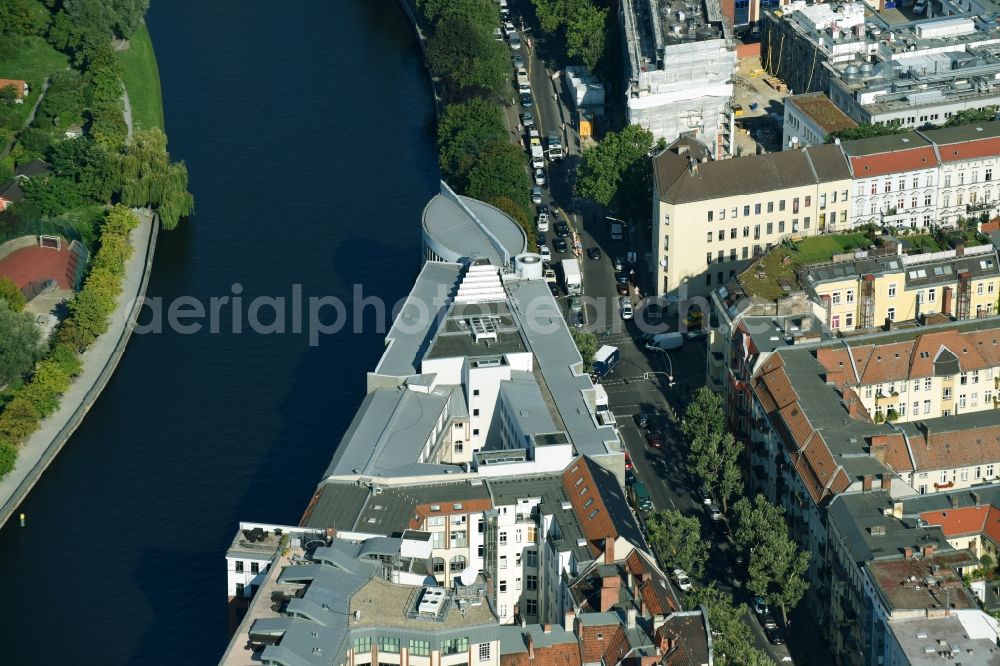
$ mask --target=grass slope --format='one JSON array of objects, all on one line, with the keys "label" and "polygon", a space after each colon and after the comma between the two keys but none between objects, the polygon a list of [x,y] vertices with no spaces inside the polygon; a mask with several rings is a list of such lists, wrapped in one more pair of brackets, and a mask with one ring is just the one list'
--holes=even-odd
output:
[{"label": "grass slope", "polygon": [[155,128],[164,129],[164,121],[161,89],[157,65],[152,43],[147,29],[144,25],[131,36],[129,49],[117,55],[124,69],[123,79],[131,104],[135,130]]},{"label": "grass slope", "polygon": [[[51,75],[68,67],[68,57],[52,48],[42,37],[32,36],[23,38],[11,52],[9,57],[0,59],[0,79],[26,80],[30,87],[29,94],[22,105],[17,105],[17,110],[22,120],[27,118],[40,93],[42,84]],[[7,133],[0,136],[0,150],[11,136]]]}]

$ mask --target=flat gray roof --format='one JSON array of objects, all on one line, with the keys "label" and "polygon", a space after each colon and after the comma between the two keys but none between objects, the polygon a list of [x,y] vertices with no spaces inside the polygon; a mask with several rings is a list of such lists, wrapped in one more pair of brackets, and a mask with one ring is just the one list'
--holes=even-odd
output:
[{"label": "flat gray roof", "polygon": [[526,234],[517,222],[498,209],[473,198],[457,195],[442,182],[442,192],[432,198],[423,211],[423,226],[425,233],[437,243],[453,252],[460,257],[469,259],[486,258],[495,266],[508,265],[511,258],[526,251]]},{"label": "flat gray roof", "polygon": [[462,267],[458,264],[427,261],[424,265],[416,279],[405,302],[386,337],[386,349],[373,374],[402,377],[419,373],[420,361],[426,353],[434,336],[455,293]]},{"label": "flat gray roof", "polygon": [[[952,663],[964,666],[990,666],[1000,663],[1000,649],[992,639],[973,635],[962,621],[964,614],[975,614],[982,611],[965,610],[945,616],[894,621],[887,625],[893,633],[910,666],[935,666]],[[940,654],[944,649],[939,641],[943,641],[953,653],[953,659],[944,659]]]},{"label": "flat gray roof", "polygon": [[[525,371],[511,370],[511,380],[502,382],[500,386],[500,393],[507,404],[511,415],[518,423],[522,431],[529,434],[550,433],[555,433],[560,430],[549,411],[547,403],[533,374]],[[519,446],[529,447],[530,441],[517,442]]]},{"label": "flat gray roof", "polygon": [[324,477],[359,475],[369,477],[382,476],[401,466],[417,462],[427,440],[433,436],[437,423],[460,388],[452,386],[440,386],[427,393],[402,386],[392,389],[376,389],[366,396],[341,440],[332,461],[325,472]]},{"label": "flat gray roof", "polygon": [[505,283],[509,301],[549,393],[577,453],[589,456],[598,456],[621,452],[620,440],[611,426],[599,426],[592,414],[584,392],[594,390],[589,375],[583,374],[582,360],[561,312],[544,280],[518,280]]},{"label": "flat gray roof", "polygon": [[[828,519],[834,523],[841,534],[856,564],[860,564],[871,560],[901,557],[905,548],[913,548],[918,553],[922,545],[933,545],[937,551],[952,549],[939,526],[917,527],[915,518],[900,520],[892,517],[893,498],[885,491],[878,490],[865,493],[848,493],[835,496],[827,508]],[[885,532],[873,534],[873,527],[881,528]],[[914,513],[908,505],[905,510],[907,514]],[[884,515],[888,509],[891,515]],[[942,492],[942,500],[946,498]]]}]

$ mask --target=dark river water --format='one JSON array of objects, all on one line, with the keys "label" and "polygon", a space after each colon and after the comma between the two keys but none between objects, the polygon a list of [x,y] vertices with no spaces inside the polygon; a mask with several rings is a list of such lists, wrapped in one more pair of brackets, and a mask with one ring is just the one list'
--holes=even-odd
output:
[{"label": "dark river water", "polygon": [[[135,335],[115,376],[76,434],[23,504],[29,527],[10,522],[0,533],[5,662],[33,664],[214,664],[228,643],[224,552],[241,519],[296,524],[364,393],[365,372],[375,366],[383,341],[373,316],[357,334],[352,323],[310,347],[307,331],[268,335],[234,331],[227,308],[217,333]],[[181,296],[204,302],[242,290],[243,304],[258,296],[283,297],[289,301],[295,284],[304,295],[342,297],[350,314],[355,283],[392,305],[406,294],[419,265],[419,213],[437,185],[432,100],[412,29],[395,0],[299,0],[295,2],[153,0],[148,19],[159,62],[171,154],[187,163],[198,213],[188,224],[160,236],[149,292],[166,306]]]}]

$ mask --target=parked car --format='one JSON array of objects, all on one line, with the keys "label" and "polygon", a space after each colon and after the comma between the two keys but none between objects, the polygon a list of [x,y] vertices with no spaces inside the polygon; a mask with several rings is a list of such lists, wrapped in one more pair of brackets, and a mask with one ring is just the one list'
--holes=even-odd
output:
[{"label": "parked car", "polygon": [[534,105],[530,93],[521,93],[520,98],[520,103],[523,108],[530,108]]},{"label": "parked car", "polygon": [[640,413],[636,415],[636,422],[639,428],[644,429],[648,428],[649,422],[648,415],[640,412]]},{"label": "parked car", "polygon": [[715,504],[713,503],[708,505],[708,509],[710,517],[714,521],[718,521],[722,519],[722,514],[720,508]]},{"label": "parked car", "polygon": [[539,250],[546,245],[546,237],[542,234],[536,234],[536,248]]},{"label": "parked car", "polygon": [[756,595],[751,598],[750,607],[757,616],[762,616],[768,613],[769,611],[768,607],[763,597],[758,595]]},{"label": "parked car", "polygon": [[555,250],[560,253],[564,253],[568,251],[567,242],[562,238],[558,237],[554,239],[553,244]]},{"label": "parked car", "polygon": [[623,284],[627,285],[629,281],[629,276],[623,272],[615,272],[615,279],[617,284]]},{"label": "parked car", "polygon": [[540,168],[535,170],[534,177],[535,184],[539,186],[545,186],[546,182],[546,176],[544,170]]},{"label": "parked car", "polygon": [[540,215],[544,214],[548,215],[549,211],[548,206],[544,204],[540,204],[536,206],[537,214]]},{"label": "parked car", "polygon": [[531,197],[532,202],[537,204],[541,203],[542,199],[542,191],[540,187],[536,186],[532,188]]},{"label": "parked car", "polygon": [[625,470],[634,470],[633,462],[629,453],[625,451]]},{"label": "parked car", "polygon": [[785,640],[783,632],[779,627],[770,627],[765,629],[765,633],[768,640],[772,645],[781,645],[785,643]]},{"label": "parked car", "polygon": [[547,213],[539,213],[537,220],[537,230],[540,232],[548,232],[550,227],[549,220]]},{"label": "parked car", "polygon": [[706,490],[702,489],[701,494],[702,502],[705,506],[714,504],[714,500],[711,496]]},{"label": "parked car", "polygon": [[505,21],[503,26],[504,30],[508,36],[512,34],[516,33],[516,28],[511,21]]},{"label": "parked car", "polygon": [[680,569],[673,569],[673,576],[679,588],[683,591],[690,591],[693,587],[690,579],[684,570]]},{"label": "parked car", "polygon": [[765,630],[770,629],[777,629],[778,625],[772,614],[768,610],[767,612],[760,614],[758,618],[762,626]]},{"label": "parked car", "polygon": [[582,312],[583,307],[581,298],[570,298],[568,305],[570,311],[575,312]]},{"label": "parked car", "polygon": [[624,265],[623,261],[621,257],[616,257],[614,260],[614,270],[619,272],[624,270]]},{"label": "parked car", "polygon": [[525,128],[530,129],[535,127],[535,122],[532,113],[528,112],[521,112],[520,117],[521,121]]},{"label": "parked car", "polygon": [[625,471],[625,481],[626,485],[633,485],[636,481],[636,477],[634,471],[635,470],[627,469]]},{"label": "parked car", "polygon": [[494,29],[494,39],[497,41],[503,41],[504,39],[504,35],[502,30],[499,27]]},{"label": "parked car", "polygon": [[545,262],[551,259],[551,253],[547,245],[544,245],[540,248],[539,253]]},{"label": "parked car", "polygon": [[633,311],[630,299],[624,296],[620,298],[620,315],[623,320],[629,320],[633,318]]},{"label": "parked car", "polygon": [[616,288],[617,294],[621,296],[625,296],[629,294],[629,286],[627,282],[623,283],[618,282]]},{"label": "parked car", "polygon": [[587,252],[589,258],[593,260],[600,260],[602,256],[600,248],[596,247],[590,247]]},{"label": "parked car", "polygon": [[568,226],[566,222],[562,221],[557,221],[555,224],[555,230],[557,235],[561,237],[565,237],[570,235],[570,231]]},{"label": "parked car", "polygon": [[561,294],[557,283],[553,282],[548,282],[549,288],[553,296],[558,298]]},{"label": "parked car", "polygon": [[517,50],[521,48],[521,42],[519,37],[516,33],[509,36],[509,45],[512,50]]},{"label": "parked car", "polygon": [[650,430],[646,436],[647,442],[649,446],[658,449],[663,447],[663,438],[661,433],[657,431]]},{"label": "parked car", "polygon": [[525,67],[525,62],[523,56],[520,54],[515,54],[513,57],[513,64],[515,68]]}]

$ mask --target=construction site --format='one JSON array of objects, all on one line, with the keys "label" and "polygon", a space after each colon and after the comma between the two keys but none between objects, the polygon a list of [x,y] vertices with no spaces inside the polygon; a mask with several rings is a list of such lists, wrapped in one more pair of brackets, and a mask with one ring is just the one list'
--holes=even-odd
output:
[{"label": "construction site", "polygon": [[707,0],[703,3],[681,0],[622,0],[620,21],[625,36],[628,122],[638,124],[650,130],[656,138],[671,142],[684,133],[692,134],[709,147],[717,159],[734,154],[734,124],[731,102],[737,60],[731,28],[723,14],[719,0]]}]

